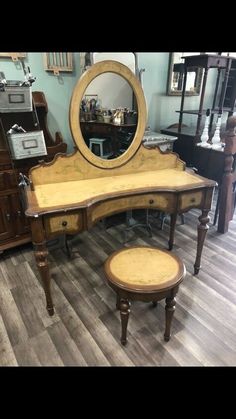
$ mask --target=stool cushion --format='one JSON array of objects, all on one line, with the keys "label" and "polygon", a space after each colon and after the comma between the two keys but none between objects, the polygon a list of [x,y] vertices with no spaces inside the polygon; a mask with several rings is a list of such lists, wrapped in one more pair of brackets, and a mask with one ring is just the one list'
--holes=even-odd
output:
[{"label": "stool cushion", "polygon": [[141,247],[135,247],[125,248],[114,253],[109,257],[105,263],[105,271],[109,280],[114,284],[123,289],[140,291],[144,292],[157,291],[171,287],[181,282],[185,274],[185,267],[181,260],[175,255],[170,254],[170,252],[151,247],[139,246]]}]

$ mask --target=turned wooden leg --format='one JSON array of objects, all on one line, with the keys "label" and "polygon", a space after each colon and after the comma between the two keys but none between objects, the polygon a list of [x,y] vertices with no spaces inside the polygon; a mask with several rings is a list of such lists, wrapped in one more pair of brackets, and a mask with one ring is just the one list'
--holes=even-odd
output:
[{"label": "turned wooden leg", "polygon": [[165,314],[166,328],[165,326],[164,340],[168,342],[171,336],[170,332],[172,319],[174,314],[176,301],[175,298],[166,298]]},{"label": "turned wooden leg", "polygon": [[49,266],[47,257],[48,255],[48,251],[46,247],[46,244],[35,244],[35,256],[37,265],[41,276],[45,294],[47,306],[47,309],[50,316],[52,316],[54,313],[53,303],[51,295],[50,284],[51,279],[50,276]]},{"label": "turned wooden leg", "polygon": [[194,267],[194,274],[198,274],[201,266],[200,264],[201,260],[201,256],[204,242],[206,234],[209,228],[207,224],[211,218],[208,216],[209,210],[203,210],[202,213],[199,218],[200,223],[198,226],[198,230],[197,249],[197,253],[195,262]]},{"label": "turned wooden leg", "polygon": [[171,214],[170,232],[169,240],[168,245],[169,243],[169,250],[172,250],[174,242],[174,238],[175,228],[177,217],[177,213],[173,213],[175,214]]},{"label": "turned wooden leg", "polygon": [[219,212],[219,208],[220,196],[220,186],[218,189],[218,193],[216,205],[214,217],[213,225],[216,225],[217,220]]},{"label": "turned wooden leg", "polygon": [[121,338],[121,342],[124,346],[127,342],[127,328],[130,310],[130,302],[127,300],[121,299],[120,302],[120,309],[121,323],[122,331]]},{"label": "turned wooden leg", "polygon": [[120,297],[117,293],[116,302],[116,306],[117,310],[120,310],[120,300],[121,302]]}]

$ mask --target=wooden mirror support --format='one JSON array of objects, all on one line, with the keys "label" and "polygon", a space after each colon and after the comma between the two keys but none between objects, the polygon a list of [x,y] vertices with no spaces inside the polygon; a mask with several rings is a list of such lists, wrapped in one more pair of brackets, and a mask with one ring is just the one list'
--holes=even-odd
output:
[{"label": "wooden mirror support", "polygon": [[[119,167],[130,160],[136,152],[139,147],[143,137],[146,125],[147,114],[145,98],[139,81],[129,68],[118,62],[110,60],[102,61],[95,64],[84,73],[78,81],[74,89],[70,105],[70,126],[73,139],[82,155],[93,165],[101,168],[108,169]],[[98,76],[106,72],[111,72],[122,76],[129,84],[133,90],[136,98],[138,111],[138,122],[134,138],[130,146],[123,154],[116,158],[111,160],[105,160],[94,154],[92,152],[87,146],[82,135],[79,118],[81,102],[87,88],[91,82],[93,80]]]}]

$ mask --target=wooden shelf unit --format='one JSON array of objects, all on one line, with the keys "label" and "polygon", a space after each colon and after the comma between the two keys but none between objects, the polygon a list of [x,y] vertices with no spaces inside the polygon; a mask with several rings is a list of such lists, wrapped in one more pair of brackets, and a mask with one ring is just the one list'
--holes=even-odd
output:
[{"label": "wooden shelf unit", "polygon": [[[35,114],[31,112],[0,113],[0,253],[5,250],[31,241],[31,234],[28,220],[25,216],[21,198],[21,192],[18,185],[19,181],[19,172],[27,176],[31,167],[38,165],[40,160],[51,161],[57,153],[65,153],[68,145],[63,141],[59,131],[56,135],[55,141],[52,137],[48,129],[46,119],[48,110],[46,100],[43,92],[32,92],[39,125],[35,126]],[[7,141],[6,133],[14,123],[21,125],[28,131],[43,130],[48,154],[46,156],[17,160],[12,160]]]}]

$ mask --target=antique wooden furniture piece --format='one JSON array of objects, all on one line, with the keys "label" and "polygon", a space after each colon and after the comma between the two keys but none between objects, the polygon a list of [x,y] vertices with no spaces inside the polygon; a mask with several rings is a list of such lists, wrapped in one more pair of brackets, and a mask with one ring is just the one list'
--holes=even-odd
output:
[{"label": "antique wooden furniture piece", "polygon": [[[217,55],[201,54],[197,55],[184,57],[184,74],[183,89],[181,99],[178,132],[181,133],[182,127],[183,114],[190,114],[198,116],[197,117],[195,135],[196,142],[199,142],[199,138],[201,133],[201,126],[202,116],[206,114],[206,110],[203,109],[204,101],[209,69],[214,69],[215,67],[218,71],[211,110],[211,117],[209,127],[209,132],[211,137],[211,132],[214,114],[222,113],[224,109],[232,114],[233,110],[229,108],[225,109],[223,107],[230,69],[234,58],[225,56]],[[204,68],[204,73],[198,110],[184,110],[184,104],[187,76],[188,68]],[[221,88],[219,93],[220,77],[224,71]],[[218,94],[219,96],[219,101],[217,105]]]},{"label": "antique wooden furniture piece", "polygon": [[165,308],[166,318],[166,324],[164,336],[165,341],[169,341],[170,337],[171,323],[175,308],[175,297],[178,291],[179,285],[185,277],[186,271],[184,264],[177,256],[156,248],[140,246],[141,247],[134,247],[124,248],[115,252],[109,256],[105,263],[104,268],[107,281],[109,286],[114,289],[117,295],[117,301],[116,306],[120,311],[122,329],[121,342],[124,346],[127,342],[127,327],[130,310],[130,300],[134,300],[152,302],[155,307],[157,302],[165,298],[166,304]]},{"label": "antique wooden furniture piece", "polygon": [[[146,105],[144,95],[139,81],[129,69],[124,65],[114,61],[107,60],[95,64],[91,67],[81,76],[74,89],[70,106],[70,123],[72,135],[78,149],[71,156],[59,155],[50,163],[44,163],[31,169],[29,176],[31,185],[25,185],[24,194],[26,210],[25,214],[29,217],[37,264],[42,277],[49,315],[53,315],[54,311],[50,287],[50,274],[48,260],[47,240],[64,233],[69,234],[78,233],[91,228],[95,223],[107,216],[132,209],[152,208],[161,210],[171,214],[171,224],[168,249],[172,249],[174,242],[174,232],[177,216],[193,208],[199,208],[202,212],[199,218],[200,223],[198,227],[197,252],[194,268],[195,275],[199,272],[202,249],[209,222],[208,213],[211,207],[212,198],[215,182],[201,177],[190,171],[185,170],[185,163],[174,153],[161,151],[157,148],[147,148],[141,145],[146,124]],[[79,118],[81,100],[88,85],[96,76],[107,72],[113,72],[120,75],[129,83],[133,90],[137,100],[138,120],[134,138],[128,149],[120,156],[110,160],[101,158],[92,153],[82,136]]]},{"label": "antique wooden furniture piece", "polygon": [[[221,193],[222,187],[226,172],[229,180],[229,174],[232,183],[228,185],[228,191],[220,196],[220,194],[217,200],[216,212],[214,218],[214,224],[216,224],[218,217],[217,231],[220,233],[226,233],[229,227],[229,223],[232,218],[235,205],[235,184],[236,156],[235,152],[236,148],[236,137],[234,133],[235,126],[232,128],[232,124],[236,124],[233,116],[228,118],[227,125],[231,127],[229,131],[226,130],[222,136],[222,141],[228,145],[220,150],[194,145],[193,152],[193,156],[191,160],[192,164],[197,170],[197,174],[216,181],[219,188],[219,194]],[[225,197],[230,195],[232,191],[233,197],[224,201]],[[174,128],[167,131],[169,132],[173,132]]]},{"label": "antique wooden furniture piece", "polygon": [[[48,129],[46,119],[48,110],[46,100],[43,92],[36,91],[32,93],[35,107],[35,112],[27,112],[1,113],[0,116],[0,252],[6,249],[31,241],[31,235],[29,223],[25,216],[20,197],[20,191],[18,185],[20,172],[27,176],[30,168],[36,165],[42,160],[51,161],[55,155],[60,152],[62,153],[66,152],[67,144],[63,142],[60,133],[56,133],[56,139],[54,141]],[[47,155],[42,157],[22,159],[17,161],[13,161],[9,150],[6,133],[15,122],[27,131],[43,130],[47,149]]]},{"label": "antique wooden furniture piece", "polygon": [[[235,154],[232,135],[225,152],[224,150],[215,150],[210,148],[198,147],[202,130],[202,119],[207,110],[204,107],[205,93],[209,69],[217,69],[217,74],[211,109],[211,114],[209,126],[209,138],[211,139],[213,135],[213,129],[214,115],[227,112],[228,118],[232,116],[235,110],[236,90],[236,59],[228,56],[202,54],[200,55],[188,56],[184,58],[185,62],[184,84],[181,101],[181,105],[179,113],[179,122],[176,127],[171,127],[162,130],[162,133],[173,135],[178,137],[174,144],[174,149],[187,164],[187,165],[196,167],[199,174],[206,177],[217,181],[219,188],[219,198],[217,204],[214,222],[216,224],[217,215],[219,210],[218,232],[223,233],[228,231],[229,222],[232,217],[234,206],[234,199],[225,198],[235,191],[234,175],[235,169]],[[198,110],[188,110],[184,109],[185,91],[188,68],[193,68],[198,67],[204,69],[204,75]],[[194,129],[183,125],[183,118],[184,114],[191,114],[197,116],[196,125]],[[225,170],[231,173],[232,184],[228,186],[228,192],[223,193],[221,186],[225,177]],[[223,141],[227,141],[227,134],[223,125],[220,136]],[[231,160],[231,166],[228,164]]]},{"label": "antique wooden furniture piece", "polygon": [[[174,151],[178,153],[181,159],[183,159],[189,167],[193,165],[194,155],[195,150],[194,147],[196,143],[200,142],[200,138],[202,129],[202,119],[206,113],[207,109],[204,109],[205,96],[209,70],[212,69],[217,69],[217,74],[212,103],[210,110],[211,114],[209,128],[209,134],[210,138],[213,136],[214,116],[227,111],[228,116],[232,116],[235,109],[236,90],[235,75],[236,59],[232,57],[218,55],[204,54],[189,56],[184,57],[184,78],[180,110],[176,111],[179,113],[179,121],[176,128],[173,127],[164,129],[160,132],[171,135],[176,135],[178,138],[174,145]],[[185,109],[184,105],[186,94],[186,85],[188,70],[190,68],[199,68],[204,70],[204,74],[200,96],[198,109]],[[196,124],[194,128],[183,125],[183,119],[184,115],[196,115]]]},{"label": "antique wooden furniture piece", "polygon": [[235,133],[236,121],[236,117],[230,116],[227,121],[227,126],[225,131],[222,135],[222,145],[226,145],[220,149],[215,149],[210,147],[208,143],[206,148],[202,143],[199,147],[199,144],[194,146],[194,156],[193,163],[200,175],[216,181],[218,185],[218,195],[216,209],[214,219],[214,226],[218,220],[217,231],[220,233],[226,233],[228,230],[230,221],[233,217],[235,206],[236,172],[236,137]]},{"label": "antique wooden furniture piece", "polygon": [[224,168],[219,190],[219,211],[218,232],[223,233],[227,232],[229,227],[229,223],[232,219],[236,204],[236,131],[235,133],[236,125],[236,117],[232,116],[228,118],[227,125],[227,133],[225,137],[225,145],[223,154],[224,158]]}]

